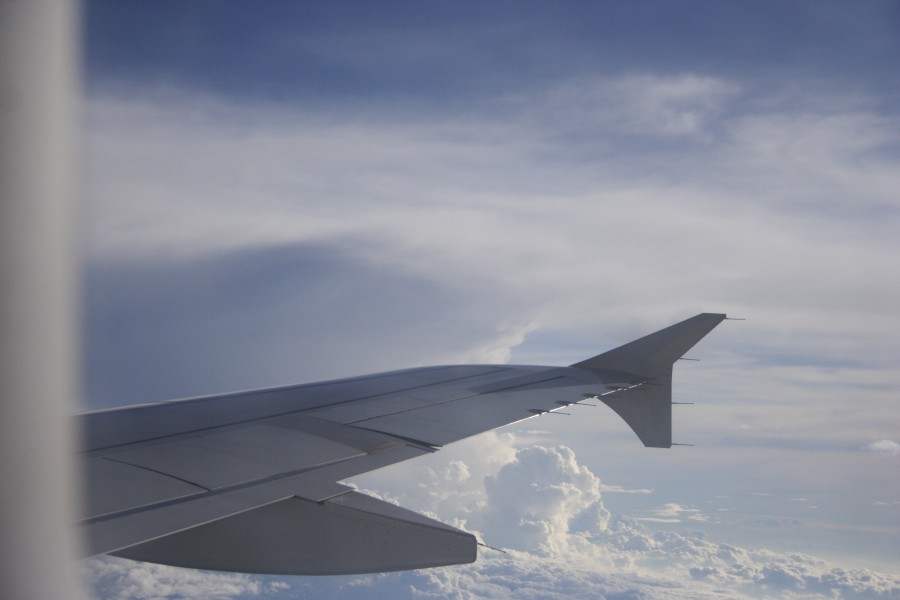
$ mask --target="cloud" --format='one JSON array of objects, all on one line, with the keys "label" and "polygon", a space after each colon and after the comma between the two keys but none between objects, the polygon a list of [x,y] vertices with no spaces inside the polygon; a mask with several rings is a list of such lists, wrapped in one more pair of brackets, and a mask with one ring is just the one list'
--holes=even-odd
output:
[{"label": "cloud", "polygon": [[[645,74],[625,76],[613,79],[591,79],[568,83],[549,92],[549,113],[540,117],[545,120],[550,119],[556,130],[590,132],[599,135],[612,132],[656,139],[705,137],[711,134],[711,124],[727,105],[727,101],[741,90],[736,84],[720,78],[687,74],[661,76]],[[550,118],[550,114],[564,115],[566,122]]]},{"label": "cloud", "polygon": [[82,569],[95,596],[104,600],[169,600],[179,598],[203,598],[207,600],[230,600],[240,598],[264,598],[282,595],[285,591],[290,589],[290,584],[282,581],[264,579],[243,574],[207,572],[132,561],[110,557],[103,557],[89,560]]},{"label": "cloud", "polygon": [[511,323],[493,339],[475,346],[459,357],[460,363],[493,364],[504,364],[509,362],[514,348],[524,341],[528,333],[539,326],[535,323],[515,324]]},{"label": "cloud", "polygon": [[900,444],[892,440],[882,439],[871,443],[865,446],[866,450],[888,456],[895,456],[900,455]]},{"label": "cloud", "polygon": [[604,527],[610,516],[600,505],[600,488],[599,479],[575,461],[574,453],[567,447],[550,448],[535,446],[517,451],[514,461],[503,466],[498,473],[484,479],[488,508],[483,519],[482,530],[490,544],[538,553],[557,553],[567,544],[570,522],[577,518],[581,521],[591,521],[590,527]]},{"label": "cloud", "polygon": [[[526,100],[505,99],[504,115],[396,115],[338,120],[305,108],[250,107],[201,96],[106,95],[90,99],[88,123],[92,189],[89,256],[95,261],[166,260],[290,244],[338,248],[345,256],[443,285],[472,297],[489,287],[494,297],[480,304],[487,312],[494,304],[507,306],[513,342],[535,327],[572,327],[575,316],[596,314],[599,297],[605,315],[634,314],[633,298],[645,298],[641,313],[666,319],[680,310],[693,310],[699,299],[768,320],[790,309],[808,330],[828,319],[832,335],[876,329],[892,318],[896,283],[877,274],[891,271],[897,248],[889,231],[900,213],[892,191],[899,185],[884,132],[892,131],[895,117],[860,111],[822,115],[793,101],[761,112],[739,103],[740,88],[730,81],[686,73],[662,77],[648,74],[586,83],[562,83]],[[604,109],[609,102],[644,116],[647,131],[694,130],[717,115],[714,143],[698,146],[688,140],[659,145],[620,127],[633,120]],[[601,114],[600,122],[585,123],[578,112]],[[593,135],[575,141],[564,131],[586,131]],[[582,277],[601,264],[602,277]],[[566,294],[576,282],[580,294]]]},{"label": "cloud", "polygon": [[601,492],[606,493],[641,494],[651,494],[654,490],[645,488],[631,489],[627,489],[621,486],[606,484],[601,484]]},{"label": "cloud", "polygon": [[[358,115],[340,120],[313,109],[232,104],[210,97],[149,93],[94,96],[89,103],[90,225],[88,255],[93,262],[170,262],[190,257],[229,256],[285,245],[323,249],[372,268],[434,283],[466,300],[461,306],[477,306],[484,323],[495,323],[497,341],[473,340],[464,358],[501,360],[535,328],[630,334],[637,313],[648,327],[708,307],[747,314],[766,327],[747,332],[747,346],[756,343],[770,356],[773,333],[790,332],[790,343],[781,354],[813,357],[812,362],[867,354],[890,356],[894,345],[878,336],[896,319],[889,299],[898,292],[895,280],[878,275],[892,270],[897,252],[893,226],[900,215],[892,190],[899,184],[884,133],[891,130],[894,117],[860,110],[821,112],[773,92],[771,110],[751,110],[741,101],[741,87],[730,81],[687,73],[664,76],[645,74],[585,83],[561,83],[525,100],[500,98],[502,116],[472,110],[464,115]],[[574,140],[560,131],[585,131],[579,112],[606,114],[591,103],[614,103],[654,121],[692,122],[691,118],[643,106],[636,98],[664,107],[687,103],[692,111],[724,120],[714,131],[714,143],[695,147],[688,140],[662,145],[616,128],[628,120],[613,115],[595,124],[589,139]],[[666,124],[646,128],[666,134]]]},{"label": "cloud", "polygon": [[654,517],[639,517],[637,520],[652,522],[669,523],[679,523],[686,519],[692,521],[707,521],[709,518],[702,514],[699,509],[685,507],[677,503],[668,503],[659,507],[653,511]]},{"label": "cloud", "polygon": [[[669,598],[674,599],[731,597],[736,598],[770,597],[887,599],[900,597],[900,577],[859,569],[846,569],[807,555],[741,547],[714,542],[697,533],[650,532],[634,521],[610,514],[601,501],[599,479],[565,447],[528,446],[515,451],[514,458],[485,478],[480,501],[473,504],[466,486],[475,470],[455,459],[443,470],[430,473],[442,485],[451,480],[461,483],[460,489],[450,485],[442,492],[447,507],[453,494],[460,494],[455,505],[477,507],[468,516],[470,523],[480,523],[485,536],[498,538],[508,547],[505,554],[482,548],[477,564],[380,575],[311,578],[276,578],[199,572],[113,559],[97,559],[86,565],[98,597],[117,599],[205,597],[210,598],[292,598],[298,595],[322,598],[368,598],[372,596],[402,598]],[[659,508],[659,514],[683,515],[697,510],[670,503]]]},{"label": "cloud", "polygon": [[[523,336],[523,330],[512,323],[485,323],[480,317],[459,315],[460,296],[439,284],[347,260],[323,247],[276,246],[219,258],[204,257],[162,266],[156,264],[92,265],[87,268],[87,395],[92,408],[310,381],[437,363],[502,361]],[[431,348],[425,358],[422,348]],[[388,343],[392,352],[382,351]]]}]

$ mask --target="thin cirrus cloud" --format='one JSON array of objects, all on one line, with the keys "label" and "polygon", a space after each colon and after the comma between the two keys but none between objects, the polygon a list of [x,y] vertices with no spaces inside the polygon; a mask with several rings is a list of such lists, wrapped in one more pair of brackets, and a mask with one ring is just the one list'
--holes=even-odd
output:
[{"label": "thin cirrus cloud", "polygon": [[[884,192],[896,182],[895,170],[878,154],[884,138],[872,138],[871,131],[891,128],[883,117],[865,125],[863,134],[841,121],[832,135],[806,142],[821,155],[839,146],[845,157],[840,165],[817,161],[824,175],[810,177],[807,151],[786,151],[767,129],[785,130],[779,115],[732,114],[728,126],[696,126],[718,139],[717,143],[692,141],[654,152],[652,142],[639,144],[643,159],[633,160],[621,143],[635,138],[601,126],[588,142],[546,136],[561,126],[520,109],[505,121],[487,120],[351,123],[318,122],[313,114],[256,117],[252,108],[212,108],[222,119],[193,119],[187,115],[208,110],[203,101],[181,114],[176,106],[158,110],[134,100],[100,99],[93,106],[98,124],[91,134],[95,167],[118,175],[103,177],[94,193],[90,252],[99,260],[151,257],[154,261],[284,244],[336,245],[358,260],[430,279],[440,272],[444,284],[473,293],[489,281],[504,303],[526,294],[534,298],[530,310],[565,325],[565,314],[584,314],[590,292],[561,304],[552,294],[574,280],[591,264],[603,264],[603,278],[579,282],[580,290],[602,294],[608,309],[663,288],[669,301],[705,296],[725,307],[751,307],[760,317],[795,306],[804,321],[839,317],[865,305],[868,323],[847,323],[847,328],[878,328],[892,318],[893,279],[875,276],[890,269],[896,250],[891,238],[870,235],[897,220],[897,206]],[[724,103],[721,93],[686,84],[688,92],[661,102],[674,104],[666,110],[637,110],[624,99],[620,102],[651,120],[684,110],[693,114]],[[671,76],[656,82],[639,79],[645,89],[678,87]],[[809,131],[829,130],[828,121],[809,124]],[[771,177],[776,167],[795,176]],[[599,83],[599,95],[618,86]],[[789,135],[795,146],[806,136]],[[864,140],[854,150],[854,135]],[[846,196],[859,198],[847,207]]]}]

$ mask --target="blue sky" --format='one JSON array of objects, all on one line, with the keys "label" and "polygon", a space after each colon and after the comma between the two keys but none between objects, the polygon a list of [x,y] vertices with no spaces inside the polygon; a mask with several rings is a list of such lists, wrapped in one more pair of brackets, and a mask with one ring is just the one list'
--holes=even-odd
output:
[{"label": "blue sky", "polygon": [[[474,567],[363,578],[266,579],[187,572],[108,560],[88,565],[100,597],[177,597],[203,590],[208,597],[351,597],[382,592],[443,597],[552,597],[558,590],[615,597],[703,597],[723,588],[736,597],[896,597],[900,530],[900,378],[898,175],[900,8],[893,2],[244,3],[240,2],[106,2],[85,5],[85,405],[96,408],[343,376],[418,365],[475,362],[568,364],[705,310],[749,318],[723,324],[676,371],[676,399],[697,404],[676,408],[676,440],[697,445],[664,452],[646,450],[609,410],[584,407],[576,418],[548,417],[451,446],[424,461],[405,463],[355,481],[371,492],[481,533],[489,544],[510,548],[508,556],[486,552]],[[548,574],[543,582],[528,577],[538,563]],[[498,527],[501,510],[519,519]]]}]

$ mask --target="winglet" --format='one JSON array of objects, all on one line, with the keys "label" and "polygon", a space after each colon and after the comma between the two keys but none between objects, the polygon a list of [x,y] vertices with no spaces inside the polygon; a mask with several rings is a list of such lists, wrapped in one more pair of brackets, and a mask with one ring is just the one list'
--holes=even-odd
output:
[{"label": "winglet", "polygon": [[604,382],[620,379],[623,372],[642,382],[654,382],[653,386],[645,390],[619,394],[600,396],[601,400],[623,418],[647,447],[672,447],[671,404],[671,378],[673,364],[722,321],[727,317],[723,314],[703,313],[696,316],[571,366],[592,371]]},{"label": "winglet", "polygon": [[722,321],[726,318],[725,314],[703,313],[696,316],[586,360],[576,363],[570,366],[591,370],[615,370],[651,378],[664,374],[674,363]]}]

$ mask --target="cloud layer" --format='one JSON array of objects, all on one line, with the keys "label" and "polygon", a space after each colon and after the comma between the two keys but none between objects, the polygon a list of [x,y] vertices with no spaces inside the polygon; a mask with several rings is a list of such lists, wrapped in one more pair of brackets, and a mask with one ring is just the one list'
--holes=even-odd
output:
[{"label": "cloud layer", "polygon": [[[482,548],[478,562],[468,566],[369,576],[309,578],[250,577],[243,575],[206,573],[112,559],[96,559],[87,566],[98,597],[119,599],[200,597],[215,598],[357,598],[372,597],[419,598],[436,597],[459,598],[716,598],[726,592],[732,598],[849,598],[883,599],[900,597],[900,578],[863,569],[844,569],[812,556],[745,548],[713,542],[700,533],[650,532],[635,521],[611,514],[604,506],[598,478],[566,447],[525,446],[516,449],[514,437],[490,436],[478,450],[504,445],[511,460],[476,483],[472,475],[487,467],[487,463],[469,465],[456,459],[440,473],[430,472],[428,493],[418,495],[418,511],[439,507],[454,525],[470,528],[492,544],[503,546],[504,552]],[[660,513],[670,515],[697,514],[698,510],[666,503]],[[403,499],[414,503],[416,490]]]}]

